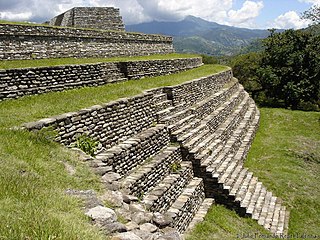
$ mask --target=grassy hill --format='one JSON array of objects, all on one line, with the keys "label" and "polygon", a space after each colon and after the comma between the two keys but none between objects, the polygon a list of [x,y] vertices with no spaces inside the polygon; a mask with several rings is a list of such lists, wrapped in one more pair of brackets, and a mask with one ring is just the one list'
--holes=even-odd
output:
[{"label": "grassy hill", "polygon": [[[0,162],[1,166],[0,175],[0,239],[106,239],[101,233],[91,225],[89,219],[85,217],[81,210],[83,203],[77,199],[66,195],[64,190],[71,189],[93,189],[99,194],[103,194],[103,189],[97,176],[94,175],[86,164],[80,161],[77,155],[62,146],[47,139],[44,133],[35,134],[13,128],[23,123],[55,115],[114,100],[123,97],[135,95],[146,89],[162,86],[173,85],[204,76],[226,69],[226,67],[217,65],[205,65],[199,68],[168,76],[129,81],[92,88],[84,88],[61,92],[56,92],[35,96],[24,97],[16,100],[9,100],[0,102]],[[290,233],[307,233],[320,236],[319,220],[320,210],[319,200],[320,196],[319,176],[320,168],[320,113],[293,111],[278,109],[269,109],[263,108],[261,112],[261,126],[252,147],[246,164],[263,182],[267,187],[284,200],[284,204],[291,209]],[[237,234],[248,233],[267,233],[254,220],[242,218],[221,206],[213,206],[203,223],[199,224],[188,239],[237,239]],[[75,174],[69,175],[66,166],[73,168]]]}]

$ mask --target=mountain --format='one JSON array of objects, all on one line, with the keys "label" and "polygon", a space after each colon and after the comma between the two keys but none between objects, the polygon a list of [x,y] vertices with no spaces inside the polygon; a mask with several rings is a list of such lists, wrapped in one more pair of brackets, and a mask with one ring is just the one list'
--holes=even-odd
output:
[{"label": "mountain", "polygon": [[162,22],[156,21],[126,26],[126,31],[137,32],[141,32],[151,34],[160,34],[173,36],[174,40],[174,46],[177,52],[188,52],[205,54],[210,55],[232,55],[240,52],[242,48],[249,46],[254,40],[267,37],[270,33],[266,30],[263,30],[240,28],[223,25],[214,22],[210,22],[194,16],[188,16],[184,19],[177,22]]}]

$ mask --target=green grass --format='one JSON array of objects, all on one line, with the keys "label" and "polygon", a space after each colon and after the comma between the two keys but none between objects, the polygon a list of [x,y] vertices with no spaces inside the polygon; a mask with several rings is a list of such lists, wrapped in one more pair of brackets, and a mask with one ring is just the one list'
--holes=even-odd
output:
[{"label": "green grass", "polygon": [[[139,94],[144,90],[166,85],[173,85],[196,78],[214,73],[226,69],[226,67],[205,65],[197,69],[191,70],[174,75],[130,81],[98,87],[77,89],[63,92],[56,92],[35,96],[22,97],[16,100],[8,100],[0,102],[0,163],[1,167],[0,174],[0,239],[10,239],[14,240],[21,239],[89,239],[105,239],[105,237],[92,226],[89,220],[81,211],[82,202],[64,193],[66,189],[92,189],[102,194],[103,190],[98,177],[92,173],[87,165],[78,160],[78,156],[59,144],[47,140],[43,134],[37,134],[25,131],[10,129],[12,127],[21,125],[22,123],[71,111],[76,111],[82,108],[128,96]],[[72,166],[76,170],[74,175],[69,175],[64,163]]]},{"label": "green grass", "polygon": [[24,68],[35,67],[55,66],[64,65],[90,64],[91,63],[108,62],[131,61],[147,60],[164,59],[188,58],[196,57],[200,57],[200,55],[192,54],[183,54],[174,53],[170,54],[161,54],[145,56],[122,57],[102,58],[57,58],[41,59],[19,60],[0,60],[0,69]]},{"label": "green grass", "polygon": [[[213,205],[206,216],[204,221],[196,225],[196,228],[187,236],[186,240],[206,240],[221,239],[225,240],[244,239],[247,234],[255,235],[256,234],[261,235],[271,234],[262,227],[258,225],[256,221],[249,218],[242,218],[235,212],[227,209],[221,205]],[[252,237],[245,239],[254,239]]]},{"label": "green grass", "polygon": [[291,111],[280,109],[271,109],[263,108],[261,110],[262,120],[260,129],[251,149],[246,166],[255,173],[268,189],[284,200],[286,206],[291,210],[289,226],[289,234],[303,234],[301,233],[314,234],[320,236],[320,153],[320,113],[314,112]]},{"label": "green grass", "polygon": [[[291,111],[282,109],[261,108],[261,124],[245,164],[264,185],[278,197],[282,198],[285,204],[290,210],[289,233],[295,236],[303,234],[315,235],[320,237],[320,169],[320,113],[314,112]],[[207,215],[203,223],[198,224],[196,228],[187,239],[190,240],[195,239],[199,240],[218,239],[237,239],[237,234],[243,233],[242,239],[267,239],[257,237],[253,234],[261,235],[266,234],[265,230],[254,221],[250,219],[238,217],[235,213],[220,206],[213,206]],[[251,237],[244,238],[249,233]]]}]

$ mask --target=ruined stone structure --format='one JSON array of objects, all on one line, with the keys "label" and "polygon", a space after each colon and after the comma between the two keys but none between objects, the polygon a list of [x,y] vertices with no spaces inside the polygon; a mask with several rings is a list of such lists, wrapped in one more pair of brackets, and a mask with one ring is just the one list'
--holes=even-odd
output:
[{"label": "ruined stone structure", "polygon": [[56,26],[68,27],[87,28],[107,30],[121,31],[125,31],[123,22],[121,17],[119,13],[119,9],[110,7],[75,7],[55,17],[49,21],[49,25]]},{"label": "ruined stone structure", "polygon": [[[110,102],[24,124],[23,128],[32,131],[38,131],[47,127],[56,131],[55,140],[69,147],[74,145],[78,136],[85,135],[101,143],[101,147],[94,158],[86,158],[87,163],[99,175],[104,186],[111,191],[108,195],[117,197],[123,200],[115,211],[104,208],[102,202],[96,201],[86,214],[93,219],[107,213],[110,221],[102,226],[111,234],[115,232],[128,232],[123,239],[174,239],[163,230],[171,227],[181,234],[192,228],[197,222],[201,221],[212,204],[217,202],[237,211],[240,215],[253,218],[261,225],[275,235],[285,234],[287,230],[289,214],[281,200],[268,191],[258,179],[243,165],[259,124],[259,111],[252,100],[233,76],[231,69],[217,74],[192,80],[179,85],[148,90],[139,95]],[[162,36],[109,31],[0,24],[0,59],[24,59],[58,57],[129,56],[173,52],[172,38]],[[201,60],[196,58],[188,60],[184,59],[89,64],[85,65],[13,70],[4,70],[0,72],[0,98],[15,98],[23,95],[67,89],[80,86],[93,86],[123,79],[136,79],[146,76],[154,76],[176,72],[201,65]],[[117,218],[116,211],[122,213],[129,222],[126,226],[115,223]],[[76,9],[57,17],[54,22],[69,21],[71,12],[76,16]],[[78,194],[86,195],[85,191]]]},{"label": "ruined stone structure", "polygon": [[82,29],[42,26],[24,25],[0,24],[0,60],[27,59],[58,58],[77,57],[75,58],[100,57],[129,56],[135,56],[172,53],[174,51],[172,41],[172,37],[125,32],[123,31],[110,31]]},{"label": "ruined stone structure", "polygon": [[[288,212],[279,199],[266,189],[250,171],[243,166],[246,157],[259,124],[259,112],[253,101],[244,90],[237,80],[232,77],[230,70],[224,72],[194,80],[175,86],[149,90],[140,95],[92,107],[26,124],[23,127],[33,131],[52,126],[57,132],[56,140],[70,147],[79,135],[85,134],[102,143],[103,148],[94,159],[89,160],[89,163],[97,173],[101,175],[107,187],[113,182],[112,189],[117,185],[119,191],[137,197],[148,211],[162,214],[171,220],[167,224],[182,233],[201,220],[214,201],[235,210],[242,216],[249,216],[276,235],[286,233],[288,225]],[[165,226],[156,225],[160,228]]]},{"label": "ruined stone structure", "polygon": [[54,91],[59,91],[87,86],[96,86],[109,83],[154,76],[164,75],[178,72],[201,66],[202,62],[202,58],[180,58],[178,59],[155,60],[143,61],[110,62],[90,64],[73,65],[16,69],[0,70],[0,100],[16,98],[24,96],[44,93]]}]

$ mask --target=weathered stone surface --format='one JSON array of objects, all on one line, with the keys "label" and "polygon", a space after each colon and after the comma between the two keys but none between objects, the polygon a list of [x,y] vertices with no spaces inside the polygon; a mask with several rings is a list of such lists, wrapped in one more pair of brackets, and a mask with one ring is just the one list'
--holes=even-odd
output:
[{"label": "weathered stone surface", "polygon": [[173,228],[168,227],[166,228],[161,230],[163,234],[159,239],[160,240],[181,240],[180,234]]},{"label": "weathered stone surface", "polygon": [[1,44],[3,47],[3,52],[0,56],[3,59],[22,59],[45,58],[76,57],[80,58],[87,57],[101,57],[124,56],[128,56],[171,53],[174,51],[171,37],[156,35],[132,33],[121,31],[107,31],[87,29],[63,28],[55,28],[48,26],[14,25],[9,24],[0,24],[0,33],[2,37]]},{"label": "weathered stone surface", "polygon": [[[0,75],[0,89],[0,101],[3,99],[15,98],[27,95],[39,94],[54,91],[59,91],[87,86],[97,86],[112,82],[123,81],[129,79],[139,79],[143,77],[149,77],[169,74],[173,72],[178,72],[197,67],[203,64],[201,58],[181,58],[182,59],[147,60],[149,61],[115,62],[75,65],[45,67],[22,69],[12,69],[4,70],[4,74]],[[75,116],[70,120],[73,122],[81,120],[81,116]],[[26,75],[27,69],[33,70],[34,75]],[[84,133],[86,128],[78,128],[78,133]],[[41,123],[44,125],[49,125],[52,123],[48,120]],[[90,109],[92,112],[91,116],[96,116],[97,112]],[[26,83],[22,89],[21,83]],[[40,81],[32,81],[37,78]],[[81,81],[78,80],[81,75]],[[101,145],[98,150],[102,147]]]},{"label": "weathered stone surface", "polygon": [[140,230],[145,232],[152,233],[156,232],[158,229],[159,228],[154,225],[150,223],[146,223],[141,225],[140,226]]},{"label": "weathered stone surface", "polygon": [[98,198],[94,190],[79,190],[69,189],[65,191],[66,193],[66,194],[81,198],[82,199],[84,200],[86,209],[90,209],[95,207],[98,206],[102,206],[103,204],[101,200],[99,199]]},{"label": "weathered stone surface", "polygon": [[121,175],[117,173],[111,172],[110,172],[106,173],[106,174],[102,176],[102,181],[105,182],[109,183],[113,183],[113,182],[118,180],[121,179]]},{"label": "weathered stone surface", "polygon": [[137,229],[133,230],[132,232],[135,234],[141,238],[141,239],[146,240],[153,240],[154,238],[153,234],[149,232],[147,232]]},{"label": "weathered stone surface", "polygon": [[130,204],[132,202],[137,202],[138,200],[138,198],[137,197],[132,195],[127,195],[127,194],[123,196],[123,201],[128,204]]},{"label": "weathered stone surface", "polygon": [[112,209],[101,206],[96,206],[98,207],[95,207],[86,212],[85,214],[93,219],[93,220],[106,223],[112,223],[116,221],[117,219],[116,213]]},{"label": "weathered stone surface", "polygon": [[130,211],[135,212],[145,212],[145,209],[141,204],[135,203],[131,204],[130,204],[129,208],[130,206]]},{"label": "weathered stone surface", "polygon": [[172,217],[168,215],[164,215],[160,213],[154,213],[152,221],[160,228],[164,228],[170,225],[173,220]]},{"label": "weathered stone surface", "polygon": [[86,28],[101,29],[105,30],[124,31],[124,25],[121,17],[119,14],[119,9],[111,7],[75,7],[57,16],[50,20],[49,25],[60,26]]},{"label": "weathered stone surface", "polygon": [[104,224],[103,223],[102,228],[106,234],[116,233],[117,232],[119,233],[123,232],[127,232],[127,227],[123,224],[118,222],[114,222],[112,223]]},{"label": "weathered stone surface", "polygon": [[119,191],[106,191],[106,193],[102,196],[100,197],[102,201],[106,201],[113,206],[117,207],[121,207],[123,204],[123,200],[122,193]]},{"label": "weathered stone surface", "polygon": [[125,224],[128,231],[132,231],[132,230],[140,228],[138,227],[140,226],[136,223],[131,221],[132,222],[129,222]]},{"label": "weathered stone surface", "polygon": [[133,213],[131,217],[132,221],[133,221],[140,225],[141,224],[147,223],[151,221],[152,219],[153,214],[148,212],[137,212]]},{"label": "weathered stone surface", "polygon": [[129,209],[126,209],[122,207],[123,208],[116,208],[115,211],[116,212],[118,216],[122,216],[125,220],[130,221],[131,221],[131,211],[130,213]]},{"label": "weathered stone surface", "polygon": [[112,237],[111,240],[144,240],[142,239],[138,236],[132,232],[126,232],[124,233],[120,233]]}]

